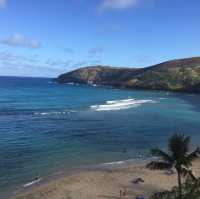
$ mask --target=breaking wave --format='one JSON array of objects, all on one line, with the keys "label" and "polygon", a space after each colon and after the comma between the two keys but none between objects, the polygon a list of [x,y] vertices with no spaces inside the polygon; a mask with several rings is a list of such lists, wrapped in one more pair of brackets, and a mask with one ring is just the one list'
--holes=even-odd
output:
[{"label": "breaking wave", "polygon": [[104,111],[119,110],[132,108],[137,107],[143,104],[148,103],[155,103],[155,101],[153,100],[138,100],[131,98],[129,99],[120,100],[106,101],[106,103],[102,105],[94,105],[90,106],[91,109],[97,111]]}]

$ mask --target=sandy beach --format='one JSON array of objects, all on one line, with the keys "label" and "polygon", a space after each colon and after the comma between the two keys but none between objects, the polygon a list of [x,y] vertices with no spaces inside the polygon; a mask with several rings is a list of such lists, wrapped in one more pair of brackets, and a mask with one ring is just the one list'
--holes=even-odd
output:
[{"label": "sandy beach", "polygon": [[[144,163],[134,163],[136,164],[126,165],[112,166],[102,169],[94,169],[86,171],[85,170],[64,175],[41,184],[30,188],[26,190],[22,190],[18,193],[11,199],[120,199],[120,190],[126,191],[126,199],[133,199],[137,196],[143,196],[147,198],[150,194],[156,191],[167,189],[169,189],[175,185],[176,185],[177,179],[176,174],[168,174],[164,171],[153,171],[146,169]],[[196,177],[200,176],[200,161],[196,161],[193,165],[193,171]],[[134,179],[141,178],[145,182],[134,183]]]}]

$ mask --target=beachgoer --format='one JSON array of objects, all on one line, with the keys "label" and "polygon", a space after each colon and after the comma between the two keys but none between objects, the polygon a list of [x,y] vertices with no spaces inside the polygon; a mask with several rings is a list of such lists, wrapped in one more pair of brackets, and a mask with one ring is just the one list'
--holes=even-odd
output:
[{"label": "beachgoer", "polygon": [[124,188],[123,193],[123,197],[126,197],[127,193],[126,188]]},{"label": "beachgoer", "polygon": [[120,188],[120,199],[122,199],[122,190]]},{"label": "beachgoer", "polygon": [[126,189],[125,187],[122,191],[120,188],[120,199],[122,199],[126,197],[127,193]]}]

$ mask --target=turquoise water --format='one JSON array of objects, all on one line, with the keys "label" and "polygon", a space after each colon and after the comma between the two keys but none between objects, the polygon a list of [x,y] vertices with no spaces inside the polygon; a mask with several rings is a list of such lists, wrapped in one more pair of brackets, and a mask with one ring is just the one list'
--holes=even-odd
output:
[{"label": "turquoise water", "polygon": [[149,149],[154,146],[159,146],[164,148],[166,140],[172,133],[181,131],[193,137],[193,143],[197,146],[200,142],[200,96],[192,94],[177,94],[168,92],[128,90],[123,90],[107,88],[76,85],[60,85],[52,83],[50,79],[28,78],[0,77],[0,195],[2,199],[6,197],[9,193],[24,184],[31,181],[38,175],[43,177],[60,170],[67,168],[77,167],[83,165],[90,165],[115,161],[139,158],[144,158],[149,156]]}]

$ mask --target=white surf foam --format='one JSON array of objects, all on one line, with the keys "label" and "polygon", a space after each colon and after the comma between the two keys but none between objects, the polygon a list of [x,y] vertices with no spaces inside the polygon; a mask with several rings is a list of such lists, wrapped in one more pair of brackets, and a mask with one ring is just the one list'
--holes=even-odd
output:
[{"label": "white surf foam", "polygon": [[104,163],[101,165],[120,165],[125,163],[127,161],[115,161],[117,162],[112,162]]},{"label": "white surf foam", "polygon": [[50,111],[48,112],[35,112],[34,115],[39,115],[43,116],[48,115],[62,115],[69,114],[75,111]]},{"label": "white surf foam", "polygon": [[102,105],[94,105],[90,106],[91,109],[97,111],[104,111],[119,110],[132,108],[137,107],[143,104],[148,103],[155,103],[155,101],[151,100],[138,100],[131,98],[129,99],[120,100],[106,101],[106,103]]},{"label": "white surf foam", "polygon": [[41,178],[38,179],[28,183],[25,184],[21,187],[27,188],[25,187],[29,187],[40,182],[41,180]]}]

